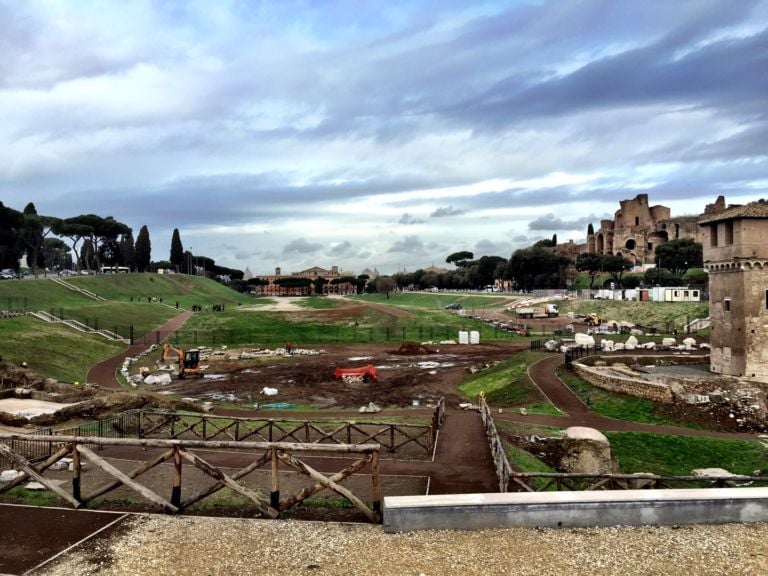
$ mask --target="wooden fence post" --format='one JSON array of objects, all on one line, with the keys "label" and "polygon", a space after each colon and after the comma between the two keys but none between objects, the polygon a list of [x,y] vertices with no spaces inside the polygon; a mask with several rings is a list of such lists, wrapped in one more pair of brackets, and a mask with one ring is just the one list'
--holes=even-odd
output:
[{"label": "wooden fence post", "polygon": [[181,503],[182,471],[182,460],[179,448],[178,446],[173,446],[174,475],[171,499],[171,503],[178,508]]},{"label": "wooden fence post", "polygon": [[372,499],[373,511],[377,514],[381,514],[381,499],[382,501],[379,467],[379,453],[374,451],[371,455],[371,466],[372,488]]},{"label": "wooden fence post", "polygon": [[81,502],[81,461],[80,454],[77,449],[76,444],[72,443],[72,465],[73,469],[72,484],[72,492],[73,498],[79,502]]},{"label": "wooden fence post", "polygon": [[279,464],[276,447],[271,447],[271,468],[272,472],[270,500],[270,506],[276,510],[280,510],[280,497],[278,467]]}]

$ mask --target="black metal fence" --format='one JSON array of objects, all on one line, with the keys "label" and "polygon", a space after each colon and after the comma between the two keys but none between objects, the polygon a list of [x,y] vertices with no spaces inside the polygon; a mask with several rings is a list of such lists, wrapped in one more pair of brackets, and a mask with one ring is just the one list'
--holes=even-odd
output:
[{"label": "black metal fence", "polygon": [[303,344],[346,343],[377,343],[412,341],[421,342],[429,341],[434,342],[450,340],[457,341],[459,331],[478,331],[481,340],[508,340],[514,338],[515,334],[497,326],[483,325],[452,326],[428,325],[391,327],[385,326],[370,327],[346,326],[298,325],[294,328],[282,327],[277,334],[264,330],[241,330],[227,329],[205,330],[181,330],[167,334],[155,332],[143,337],[134,337],[134,343],[147,345],[160,343],[167,338],[172,344],[190,346],[212,346],[246,344],[258,344],[264,346],[277,345],[282,346],[287,341]]},{"label": "black metal fence", "polygon": [[[23,439],[12,439],[8,442],[8,446],[15,452],[21,455],[30,462],[37,462],[48,458],[51,454],[51,444],[47,443],[27,441]],[[15,463],[1,455],[0,456],[0,469],[14,468]],[[53,433],[50,428],[43,428],[29,432],[29,434],[36,435],[52,435]]]},{"label": "black metal fence", "polygon": [[134,438],[140,435],[142,409],[134,409],[103,419],[97,421],[87,422],[74,427],[63,429],[58,429],[54,431],[54,435],[62,435],[84,437],[115,438]]}]

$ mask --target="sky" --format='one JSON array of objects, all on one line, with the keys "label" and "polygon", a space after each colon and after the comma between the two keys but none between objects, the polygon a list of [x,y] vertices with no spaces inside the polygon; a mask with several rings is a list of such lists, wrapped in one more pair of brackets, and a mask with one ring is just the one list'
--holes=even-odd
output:
[{"label": "sky", "polygon": [[222,265],[259,274],[334,266],[359,275],[366,267],[386,274],[444,264],[447,256],[458,251],[505,257],[543,237],[584,242],[587,225],[612,216],[621,200],[648,193],[651,204],[670,206],[673,216],[699,213],[720,194],[731,204],[768,197],[768,0],[565,0],[469,2],[465,0],[234,0],[184,1],[0,0],[0,201],[20,211],[32,201],[40,214],[64,217],[93,213],[150,230],[153,260],[168,260],[173,229],[178,227],[184,248]]}]

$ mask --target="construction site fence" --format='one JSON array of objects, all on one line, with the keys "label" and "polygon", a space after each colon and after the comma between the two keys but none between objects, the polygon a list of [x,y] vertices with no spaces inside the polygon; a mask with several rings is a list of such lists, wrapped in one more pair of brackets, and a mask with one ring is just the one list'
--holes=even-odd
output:
[{"label": "construction site fence", "polygon": [[484,396],[480,396],[479,402],[481,418],[490,449],[499,485],[499,492],[504,493],[509,491],[510,478],[513,471],[505,451],[503,443],[499,435],[493,419],[490,407],[485,400]]}]

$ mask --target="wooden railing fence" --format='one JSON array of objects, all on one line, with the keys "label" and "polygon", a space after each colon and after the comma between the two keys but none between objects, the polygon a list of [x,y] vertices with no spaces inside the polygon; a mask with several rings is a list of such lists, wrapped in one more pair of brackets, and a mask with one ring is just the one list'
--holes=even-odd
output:
[{"label": "wooden railing fence", "polygon": [[[140,438],[194,439],[211,440],[281,442],[295,442],[307,444],[363,444],[376,441],[387,452],[395,453],[407,446],[428,454],[432,451],[436,437],[437,416],[433,416],[433,423],[429,425],[395,423],[319,420],[260,419],[166,412],[144,411],[141,416]],[[442,415],[438,408],[435,413]]]},{"label": "wooden railing fence", "polygon": [[[121,486],[127,487],[167,513],[179,513],[225,487],[248,499],[261,514],[268,518],[276,518],[284,511],[327,489],[335,492],[347,500],[373,523],[381,520],[381,489],[379,467],[380,446],[376,444],[334,445],[270,442],[100,438],[65,436],[57,436],[54,444],[49,436],[0,433],[0,456],[9,459],[22,474],[15,479],[0,486],[0,494],[30,480],[38,481],[76,509]],[[158,448],[164,450],[161,454],[144,462],[129,473],[123,472],[89,448],[93,444],[108,447]],[[245,467],[229,475],[191,450],[223,450],[261,452],[262,454]],[[174,468],[170,500],[134,480],[156,466],[170,461]],[[327,476],[314,469],[296,454],[359,455],[357,459],[335,474]],[[313,480],[314,484],[281,499],[278,466],[280,462]],[[210,485],[182,500],[182,466],[186,461],[215,481]],[[370,507],[340,482],[369,465],[372,485],[372,501]],[[271,488],[269,500],[238,481],[271,462]],[[42,462],[33,464],[11,447],[16,440],[44,443],[52,446],[52,454]],[[72,457],[72,478],[70,491],[45,477],[44,472],[64,457]],[[83,459],[113,478],[87,494],[82,494]]]},{"label": "wooden railing fence", "polygon": [[479,401],[481,418],[489,444],[499,484],[499,492],[504,493],[509,490],[510,477],[513,472],[491,414],[491,410],[486,401],[484,395],[481,394]]}]

